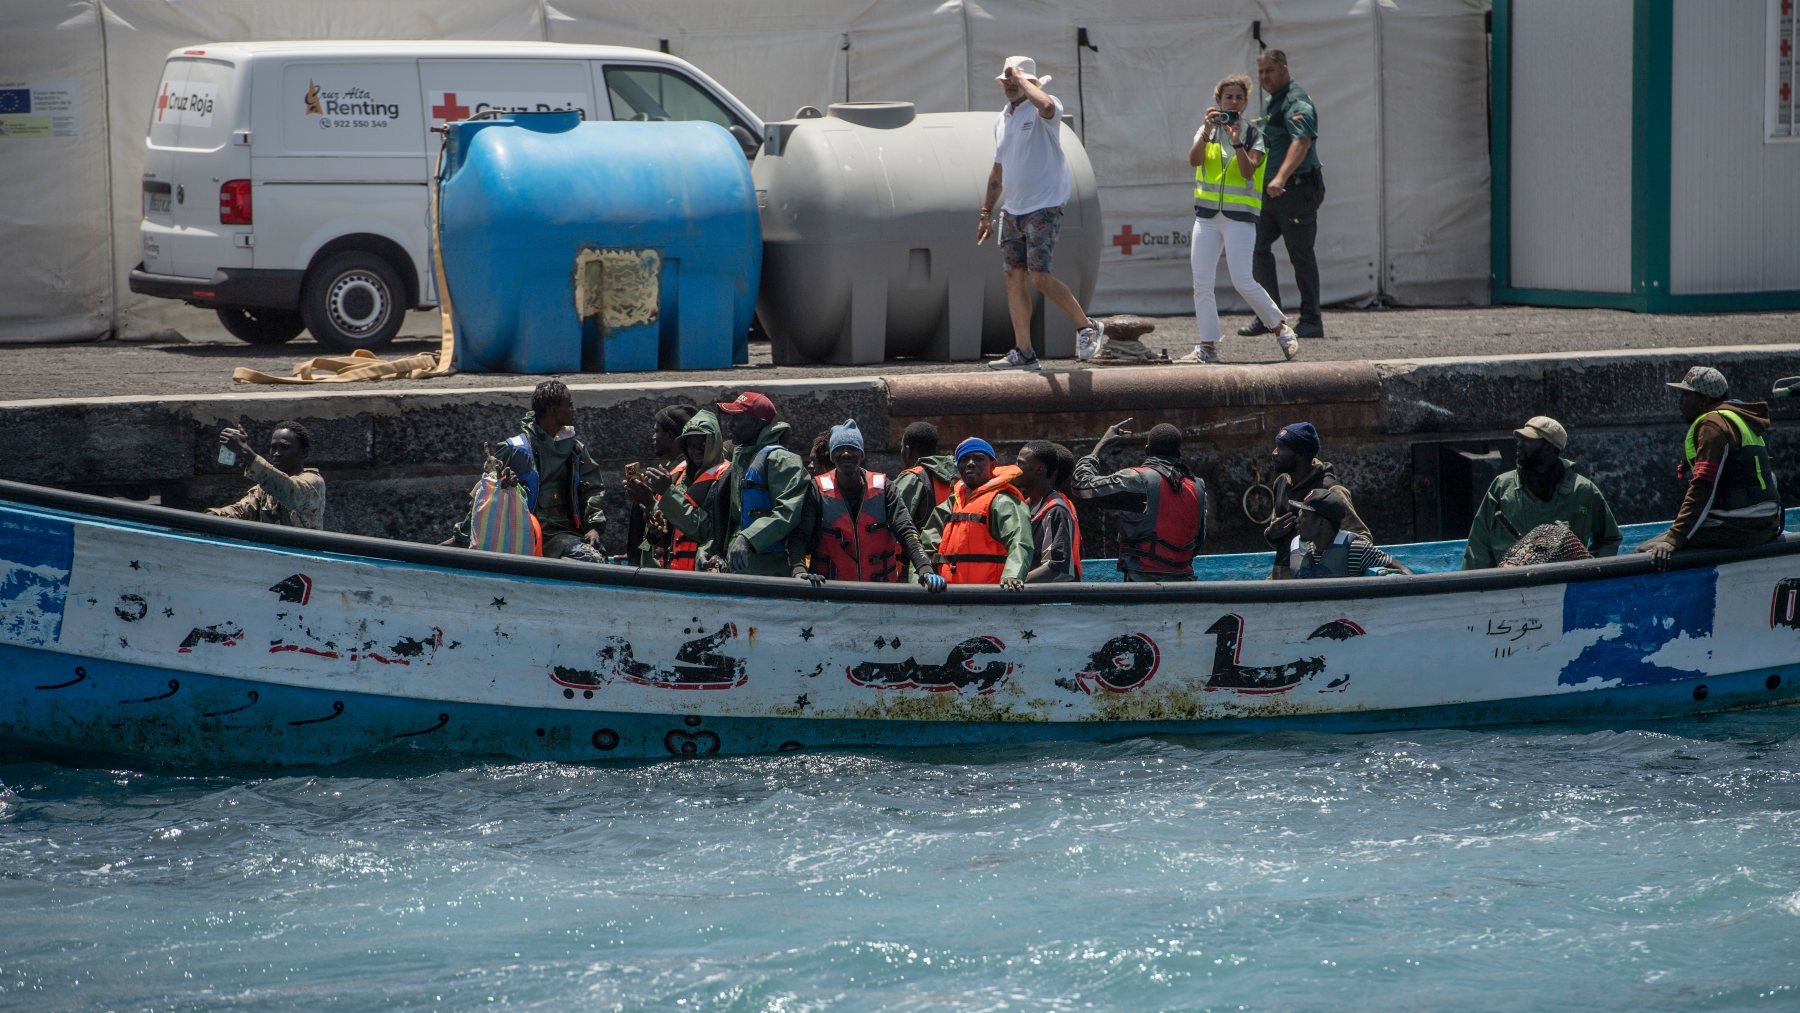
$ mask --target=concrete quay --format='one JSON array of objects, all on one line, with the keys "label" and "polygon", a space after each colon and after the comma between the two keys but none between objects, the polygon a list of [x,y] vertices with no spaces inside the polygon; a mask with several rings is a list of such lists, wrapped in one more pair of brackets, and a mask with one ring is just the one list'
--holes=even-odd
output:
[{"label": "concrete quay", "polygon": [[[1251,362],[1268,339],[1227,338],[1226,366],[1079,367],[1053,363],[1041,373],[997,373],[967,364],[890,364],[880,367],[748,367],[703,373],[564,377],[576,394],[579,428],[602,463],[609,490],[627,461],[647,459],[651,416],[665,403],[704,404],[752,387],[773,396],[794,428],[794,449],[846,416],[858,418],[875,468],[895,467],[900,433],[915,418],[936,421],[946,442],[979,433],[1006,450],[1035,437],[1056,440],[1084,453],[1109,423],[1131,416],[1138,431],[1167,420],[1188,433],[1186,459],[1209,484],[1216,550],[1258,548],[1262,543],[1243,506],[1258,510],[1272,434],[1288,421],[1311,419],[1324,435],[1325,450],[1382,542],[1453,536],[1493,471],[1509,466],[1513,428],[1535,413],[1557,416],[1573,433],[1568,454],[1606,491],[1622,524],[1669,517],[1680,499],[1673,471],[1683,428],[1664,383],[1699,361],[1720,367],[1741,397],[1760,399],[1777,378],[1800,374],[1800,314],[1698,318],[1508,309],[1335,313],[1327,322],[1346,337],[1307,342],[1305,359],[1291,363]],[[244,481],[214,464],[215,434],[225,424],[247,424],[260,444],[278,421],[297,417],[315,434],[314,460],[330,481],[330,528],[426,542],[443,539],[461,509],[484,442],[514,433],[537,377],[460,375],[443,380],[290,387],[232,387],[228,366],[270,358],[267,350],[203,341],[0,349],[0,373],[12,395],[0,404],[9,449],[0,459],[0,477],[194,508],[235,499]],[[1800,457],[1800,403],[1778,401],[1771,446],[1778,468]],[[1360,358],[1354,351],[1385,342],[1435,350],[1507,347],[1511,353]],[[1162,319],[1146,342],[1179,351],[1192,342],[1192,318]],[[1354,330],[1399,317],[1430,324],[1436,335],[1350,337]],[[1106,554],[1110,527],[1097,515],[1082,519],[1089,555]],[[620,496],[608,532],[609,549],[623,552],[624,504]],[[1627,326],[1640,347],[1570,350],[1543,346],[1624,341]],[[1613,324],[1584,339],[1567,326],[1581,317]],[[277,350],[277,367],[310,353],[307,344]],[[1788,504],[1800,503],[1798,478],[1789,480]],[[1130,463],[1140,451],[1125,446],[1115,464]]]}]

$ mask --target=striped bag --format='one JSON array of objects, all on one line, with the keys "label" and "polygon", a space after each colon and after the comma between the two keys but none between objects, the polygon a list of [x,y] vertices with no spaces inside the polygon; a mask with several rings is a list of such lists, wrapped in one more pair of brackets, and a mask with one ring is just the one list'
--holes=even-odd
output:
[{"label": "striped bag", "polygon": [[485,473],[471,492],[470,547],[482,550],[515,554],[542,555],[541,527],[527,506],[524,488],[516,483],[509,487],[502,487],[498,477]]}]

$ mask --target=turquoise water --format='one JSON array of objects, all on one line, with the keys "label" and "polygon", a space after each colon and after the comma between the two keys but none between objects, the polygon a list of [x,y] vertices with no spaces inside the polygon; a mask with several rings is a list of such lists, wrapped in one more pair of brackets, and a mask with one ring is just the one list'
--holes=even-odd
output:
[{"label": "turquoise water", "polygon": [[491,1005],[569,1009],[1474,1009],[1795,1008],[1800,986],[1800,713],[1783,711],[1613,729],[1579,727],[1347,736],[1226,737],[986,750],[803,755],[621,767],[494,763],[453,769],[373,767],[199,778],[0,761],[0,1009],[466,1008]]}]

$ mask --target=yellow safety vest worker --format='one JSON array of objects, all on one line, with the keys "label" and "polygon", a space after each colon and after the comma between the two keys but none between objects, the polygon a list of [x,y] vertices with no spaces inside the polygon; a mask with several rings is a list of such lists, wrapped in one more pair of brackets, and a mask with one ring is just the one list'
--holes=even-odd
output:
[{"label": "yellow safety vest worker", "polygon": [[1234,150],[1210,139],[1204,147],[1202,162],[1196,169],[1196,186],[1194,194],[1197,209],[1208,208],[1222,212],[1226,217],[1236,220],[1254,222],[1260,217],[1267,160],[1259,162],[1251,179],[1246,180],[1242,173]]},{"label": "yellow safety vest worker", "polygon": [[1705,517],[1718,518],[1747,518],[1777,516],[1781,514],[1780,499],[1765,440],[1756,434],[1739,414],[1727,407],[1721,405],[1705,412],[1691,424],[1684,441],[1683,482],[1690,480],[1698,452],[1696,435],[1701,424],[1707,416],[1715,414],[1728,421],[1738,438],[1739,447],[1736,453],[1728,453],[1722,472],[1715,478],[1715,490]]}]

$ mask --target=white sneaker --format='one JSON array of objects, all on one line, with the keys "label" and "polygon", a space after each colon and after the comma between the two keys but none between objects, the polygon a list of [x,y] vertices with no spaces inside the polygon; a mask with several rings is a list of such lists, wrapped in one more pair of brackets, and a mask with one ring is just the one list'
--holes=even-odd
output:
[{"label": "white sneaker", "polygon": [[1080,361],[1086,361],[1092,358],[1100,351],[1104,342],[1105,324],[1096,319],[1089,326],[1080,328],[1077,333],[1076,358]]},{"label": "white sneaker", "polygon": [[1007,354],[1001,358],[989,361],[986,365],[991,369],[1020,369],[1036,371],[1041,368],[1039,360],[1034,351],[1022,353],[1017,347],[1009,350]]},{"label": "white sneaker", "polygon": [[1290,361],[1298,357],[1300,340],[1292,327],[1287,324],[1283,323],[1277,333],[1277,341],[1285,359]]},{"label": "white sneaker", "polygon": [[1218,364],[1220,361],[1215,344],[1203,344],[1197,346],[1195,350],[1173,360],[1176,364]]}]

